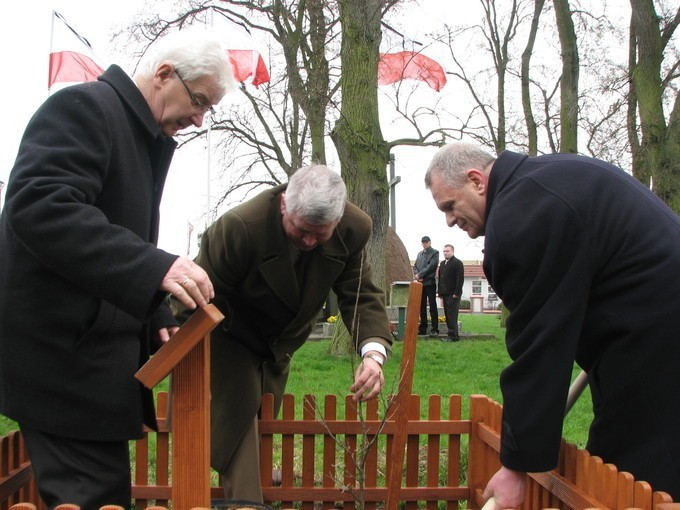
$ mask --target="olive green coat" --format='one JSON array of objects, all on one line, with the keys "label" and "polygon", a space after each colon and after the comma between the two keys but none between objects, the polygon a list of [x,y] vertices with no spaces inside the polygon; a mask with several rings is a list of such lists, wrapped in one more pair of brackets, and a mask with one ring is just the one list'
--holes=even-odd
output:
[{"label": "olive green coat", "polygon": [[[215,304],[227,317],[213,332],[211,344],[211,405],[212,467],[222,472],[259,409],[263,393],[272,392],[276,398],[277,412],[285,389],[291,356],[308,338],[331,288],[337,295],[341,314],[351,332],[356,330],[359,350],[368,337],[375,337],[390,351],[391,338],[382,290],[372,283],[370,266],[362,257],[371,233],[371,218],[350,202],[331,239],[314,250],[307,267],[304,288],[299,289],[287,239],[282,224],[280,197],[285,184],[264,192],[247,202],[225,213],[202,235],[200,252],[196,260],[207,272],[215,288]],[[351,321],[353,317],[361,318],[353,328]]]}]

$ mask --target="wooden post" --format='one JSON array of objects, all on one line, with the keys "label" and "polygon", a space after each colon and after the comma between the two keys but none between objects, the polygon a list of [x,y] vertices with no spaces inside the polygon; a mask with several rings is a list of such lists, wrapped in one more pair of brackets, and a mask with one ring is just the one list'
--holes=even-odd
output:
[{"label": "wooden post", "polygon": [[398,507],[402,478],[409,411],[409,403],[411,396],[417,338],[417,331],[420,312],[420,305],[422,294],[422,284],[418,282],[411,282],[409,286],[408,304],[400,373],[399,387],[396,399],[395,428],[392,451],[392,461],[387,488],[386,510],[396,510]]},{"label": "wooden post", "polygon": [[210,416],[209,412],[210,380],[210,333],[224,317],[213,304],[197,310],[175,335],[137,372],[136,378],[148,388],[152,388],[172,372],[172,422],[171,429],[173,441],[172,452],[172,510],[189,510],[196,507],[210,508]]}]

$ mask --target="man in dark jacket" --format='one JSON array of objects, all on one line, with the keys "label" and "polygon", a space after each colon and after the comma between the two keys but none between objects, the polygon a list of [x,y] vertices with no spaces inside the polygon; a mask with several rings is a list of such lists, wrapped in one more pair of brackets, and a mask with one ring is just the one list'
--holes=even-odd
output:
[{"label": "man in dark jacket", "polygon": [[457,225],[472,238],[485,235],[484,270],[488,280],[510,311],[505,339],[512,362],[502,373],[503,417],[500,459],[503,467],[491,478],[484,496],[494,496],[500,509],[519,507],[524,495],[524,473],[552,470],[557,465],[564,410],[574,361],[588,374],[594,413],[587,446],[589,452],[651,484],[654,489],[670,493],[676,500],[680,499],[680,391],[680,348],[677,319],[680,314],[680,217],[646,187],[619,168],[599,160],[561,153],[532,157],[505,151],[496,158],[472,144],[453,144],[440,149],[431,162],[425,180],[439,209],[444,212],[449,226]]},{"label": "man in dark jacket", "polygon": [[436,298],[436,272],[439,261],[439,252],[431,247],[431,239],[427,236],[423,236],[421,240],[422,249],[418,254],[413,268],[414,276],[414,280],[423,283],[422,291],[420,315],[420,321],[418,331],[419,336],[427,334],[428,320],[427,313],[429,304],[431,327],[430,336],[435,337],[438,335],[438,308]]},{"label": "man in dark jacket", "polygon": [[[365,247],[371,235],[372,223],[368,215],[346,200],[346,187],[340,176],[322,164],[298,169],[287,184],[275,187],[228,211],[204,232],[196,262],[206,270],[215,286],[215,304],[228,319],[211,334],[211,463],[220,474],[227,498],[262,502],[262,493],[260,484],[258,415],[263,393],[274,393],[277,413],[285,390],[292,356],[308,338],[330,290],[335,291],[343,320],[362,359],[356,371],[352,391],[356,400],[368,400],[379,395],[384,383],[382,367],[392,343],[383,291],[373,283],[371,267],[365,258]],[[187,315],[182,309],[177,314],[183,320]]]},{"label": "man in dark jacket", "polygon": [[156,249],[161,192],[176,144],[171,137],[189,125],[200,126],[210,106],[220,101],[232,80],[228,59],[217,41],[206,35],[178,33],[161,40],[148,51],[133,82],[118,66],[112,66],[95,82],[65,88],[46,99],[27,126],[8,185],[6,201],[0,220],[0,412],[18,422],[28,448],[41,497],[50,508],[62,503],[72,503],[89,510],[108,504],[130,506],[130,474],[128,440],[143,436],[143,422],[155,428],[152,396],[134,378],[135,371],[148,359],[152,339],[168,339],[167,327],[175,322],[164,300],[169,292],[191,309],[208,304],[214,290],[204,270],[188,259]]},{"label": "man in dark jacket", "polygon": [[438,294],[442,299],[448,332],[447,337],[442,339],[442,341],[459,341],[458,321],[458,317],[460,302],[464,280],[464,266],[462,262],[454,256],[454,247],[450,244],[446,244],[443,249],[444,259],[439,266],[438,275]]}]

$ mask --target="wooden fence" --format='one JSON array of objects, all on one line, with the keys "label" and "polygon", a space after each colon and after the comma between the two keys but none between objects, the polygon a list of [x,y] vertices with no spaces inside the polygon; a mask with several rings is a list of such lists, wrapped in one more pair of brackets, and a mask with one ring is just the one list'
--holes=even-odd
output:
[{"label": "wooden fence", "polygon": [[[259,427],[262,435],[261,474],[264,497],[267,502],[280,502],[282,508],[298,507],[303,510],[339,508],[350,509],[358,502],[368,510],[383,506],[387,492],[385,482],[393,468],[392,435],[395,429],[393,409],[384,420],[379,414],[377,401],[357,408],[349,396],[344,403],[344,415],[339,418],[337,396],[324,396],[322,407],[312,395],[304,398],[301,419],[296,419],[294,396],[285,395],[280,419],[273,419],[273,399],[266,395]],[[499,467],[498,453],[500,445],[501,406],[484,396],[471,396],[469,419],[461,419],[461,396],[448,397],[448,412],[442,417],[443,398],[431,395],[425,404],[415,394],[410,400],[404,473],[399,496],[406,510],[444,508],[451,510],[463,507],[478,509],[482,506],[481,494],[489,478]],[[558,469],[548,473],[530,474],[523,510],[554,508],[566,510],[606,509],[680,510],[667,494],[653,491],[647,483],[638,481],[569,444],[563,444]],[[132,492],[137,510],[170,506],[171,439],[166,425],[167,395],[160,393],[158,399],[159,430],[136,442]],[[0,510],[6,510],[18,503],[34,503],[40,508],[29,462],[18,433],[12,433],[0,442]],[[215,484],[211,489],[211,498],[222,499],[222,489]],[[280,481],[272,481],[272,471],[280,469]],[[465,439],[469,440],[468,457],[463,456]]]}]

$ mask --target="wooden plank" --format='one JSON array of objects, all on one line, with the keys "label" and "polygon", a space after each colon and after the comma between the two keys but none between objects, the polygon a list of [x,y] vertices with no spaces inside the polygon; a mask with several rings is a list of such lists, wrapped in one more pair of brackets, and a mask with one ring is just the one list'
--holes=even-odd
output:
[{"label": "wooden plank", "polygon": [[[304,434],[302,441],[302,487],[314,487],[315,471],[315,434]],[[317,411],[315,399],[313,395],[305,395],[303,403],[303,420],[308,421],[315,421]],[[301,506],[302,510],[313,510],[313,502],[303,502]]]},{"label": "wooden plank", "polygon": [[[367,434],[363,434],[364,447],[364,487],[377,487],[378,471],[378,450],[377,446],[378,438],[377,434]],[[378,399],[374,399],[365,403],[366,410],[365,419],[374,421],[378,421]],[[376,507],[375,502],[366,502],[364,506],[365,510],[374,510]]]},{"label": "wooden plank", "polygon": [[[357,439],[356,435],[361,432],[355,433],[345,433],[344,457],[345,469],[343,478],[344,482],[344,487],[347,493],[351,495],[351,499],[337,499],[337,501],[345,501],[343,506],[344,510],[352,510],[355,508],[354,499],[354,491],[357,480],[357,465],[356,461],[357,449]],[[357,406],[350,395],[345,398],[345,420],[356,421],[358,416]]]},{"label": "wooden plank", "polygon": [[[331,489],[320,487],[307,488],[303,487],[275,487],[264,491],[264,501],[280,501],[284,498],[296,501],[338,501],[350,504],[354,508],[355,495],[349,491],[345,491],[341,487]],[[417,487],[402,487],[400,493],[401,501],[419,501],[431,499],[437,499],[445,501],[452,500],[463,500],[469,495],[469,487],[441,487],[437,488]],[[382,487],[378,488],[365,488],[364,497],[366,501],[382,502],[386,500],[388,488]]]},{"label": "wooden plank", "polygon": [[[273,484],[273,471],[274,467],[273,462],[274,438],[272,432],[264,432],[260,429],[260,425],[258,422],[258,428],[260,435],[260,478],[262,487],[271,487]],[[260,423],[263,421],[274,421],[274,397],[272,393],[268,393],[263,395],[261,403],[260,416]]]},{"label": "wooden plank", "polygon": [[[362,422],[357,420],[324,420],[324,422],[307,422],[291,419],[292,420],[281,419],[279,420],[261,420],[259,425],[261,433],[310,434],[324,434],[330,432],[336,434],[349,434],[353,435],[368,434],[378,434],[393,435],[398,427],[394,421],[372,420],[368,419]],[[472,423],[468,420],[420,420],[409,422],[405,427],[406,435],[453,434],[470,434]],[[493,433],[487,437],[496,443],[501,444],[492,438],[499,436]]]},{"label": "wooden plank", "polygon": [[34,478],[33,470],[29,461],[27,461],[22,463],[19,467],[11,470],[4,476],[0,478],[0,501],[4,501],[12,496],[16,493],[30,481]]},{"label": "wooden plank", "polygon": [[[169,396],[167,392],[162,392],[157,395],[157,409],[159,430],[156,434],[156,450],[155,454],[156,466],[156,483],[159,485],[169,485],[170,465],[170,434],[167,428],[167,420],[169,400]],[[156,498],[156,506],[168,506],[169,500]]]},{"label": "wooden plank", "polygon": [[[405,474],[405,487],[418,487],[419,483],[420,465],[420,438],[418,435],[406,434],[406,460],[404,468]],[[418,421],[420,416],[420,397],[417,395],[411,395],[410,403],[408,407],[408,418],[409,422]],[[405,510],[417,510],[418,506],[417,502],[407,501],[405,504]]]},{"label": "wooden plank", "polygon": [[224,318],[221,312],[212,304],[208,304],[207,306],[197,309],[182,327],[159,349],[155,355],[138,370],[135,376],[146,388],[153,388],[168,375],[179,362],[183,358],[219,324]]},{"label": "wooden plank", "polygon": [[[294,484],[294,438],[293,434],[285,433],[282,437],[282,458],[281,463],[282,479],[281,488],[291,488]],[[293,395],[287,394],[283,396],[282,409],[282,414],[285,419],[290,420],[294,419],[295,411],[295,400]],[[293,499],[288,499],[281,502],[282,508],[293,508]]]},{"label": "wooden plank", "polygon": [[[426,486],[431,487],[437,487],[439,484],[440,452],[441,436],[436,434],[428,434],[426,448],[427,455],[426,472]],[[437,420],[441,419],[441,397],[437,395],[431,395],[428,400],[428,418],[431,420]],[[430,510],[437,510],[439,503],[435,500],[426,501],[426,507]]]},{"label": "wooden plank", "polygon": [[195,507],[210,507],[210,379],[209,375],[210,363],[210,341],[207,335],[203,341],[195,343],[193,348],[183,356],[172,372],[172,430],[173,434],[172,455],[172,490],[173,510],[189,510]]},{"label": "wooden plank", "polygon": [[393,438],[392,453],[392,467],[388,484],[388,492],[385,506],[386,510],[396,510],[399,503],[403,463],[404,465],[404,448],[407,436],[406,426],[408,422],[408,409],[412,388],[417,340],[417,332],[422,292],[422,284],[418,282],[411,282],[409,286],[408,304],[406,318],[406,324],[403,345],[396,413],[395,419],[396,427]]},{"label": "wooden plank", "polygon": [[634,506],[639,508],[643,510],[652,510],[652,504],[651,500],[652,494],[652,489],[648,482],[642,481],[636,481],[634,484]]},{"label": "wooden plank", "polygon": [[552,471],[543,473],[529,473],[530,478],[534,480],[540,485],[556,496],[570,508],[579,509],[602,507],[601,502],[574,485],[556,472]]},{"label": "wooden plank", "polygon": [[[323,445],[323,475],[322,486],[325,488],[336,487],[336,446],[337,436],[328,433],[324,434]],[[324,422],[337,419],[337,399],[335,395],[326,395],[324,402]],[[335,506],[333,501],[324,501],[322,504],[322,510],[332,510]]]},{"label": "wooden plank", "polygon": [[[448,444],[446,464],[447,464],[447,486],[456,486],[460,485],[461,457],[461,442],[460,435],[454,434],[448,434]],[[451,395],[449,398],[449,420],[459,420],[461,417],[461,395]],[[458,507],[458,502],[449,500],[446,503],[447,510],[456,510]]]}]

